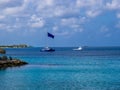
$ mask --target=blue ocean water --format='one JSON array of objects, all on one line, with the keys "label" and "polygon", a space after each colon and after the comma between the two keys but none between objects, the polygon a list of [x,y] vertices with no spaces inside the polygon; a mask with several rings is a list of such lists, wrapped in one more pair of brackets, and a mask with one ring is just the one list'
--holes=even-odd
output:
[{"label": "blue ocean water", "polygon": [[54,52],[40,52],[40,48],[26,48],[16,49],[11,48],[6,49],[7,53],[6,55],[9,56],[23,60],[29,63],[29,64],[24,66],[18,67],[9,68],[2,70],[0,70],[0,90],[120,90],[120,47],[86,47],[81,51],[75,51],[71,50],[75,47],[71,47],[69,48],[54,48],[57,50]]}]

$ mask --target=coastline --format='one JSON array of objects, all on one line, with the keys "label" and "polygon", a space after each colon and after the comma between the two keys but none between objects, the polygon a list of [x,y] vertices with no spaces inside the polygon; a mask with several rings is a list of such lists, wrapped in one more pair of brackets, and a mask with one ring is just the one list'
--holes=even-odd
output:
[{"label": "coastline", "polygon": [[26,48],[31,47],[31,46],[24,44],[19,44],[17,45],[0,45],[0,48]]}]

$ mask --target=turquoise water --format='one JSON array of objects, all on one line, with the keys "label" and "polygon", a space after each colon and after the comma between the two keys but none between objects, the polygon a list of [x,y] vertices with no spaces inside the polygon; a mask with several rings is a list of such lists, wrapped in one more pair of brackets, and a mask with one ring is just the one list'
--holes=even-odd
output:
[{"label": "turquoise water", "polygon": [[10,56],[21,59],[25,61],[29,62],[29,64],[24,66],[19,67],[9,68],[2,70],[0,70],[0,90],[120,90],[120,48],[89,48],[85,49],[82,51],[72,51],[72,48],[56,48],[57,51],[51,53],[43,52],[39,52],[40,48],[28,48],[24,49],[6,49],[7,51],[7,55]]}]

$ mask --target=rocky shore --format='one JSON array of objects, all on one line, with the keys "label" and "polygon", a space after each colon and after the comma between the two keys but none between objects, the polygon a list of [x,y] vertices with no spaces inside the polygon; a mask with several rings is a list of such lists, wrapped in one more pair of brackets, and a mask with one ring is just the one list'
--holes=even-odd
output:
[{"label": "rocky shore", "polygon": [[1,56],[0,59],[0,69],[3,69],[9,67],[13,67],[20,66],[28,64],[27,62],[17,59],[10,57],[5,56]]},{"label": "rocky shore", "polygon": [[9,67],[13,67],[29,64],[27,62],[14,58],[10,57],[12,56],[7,57],[5,53],[7,52],[5,50],[0,48],[0,69],[6,68]]},{"label": "rocky shore", "polygon": [[12,59],[14,60],[0,60],[0,69],[9,67],[13,67],[20,66],[28,64],[29,63],[16,59]]},{"label": "rocky shore", "polygon": [[14,67],[28,64],[28,63],[20,60],[14,59],[12,60],[0,60],[0,69],[10,67]]}]

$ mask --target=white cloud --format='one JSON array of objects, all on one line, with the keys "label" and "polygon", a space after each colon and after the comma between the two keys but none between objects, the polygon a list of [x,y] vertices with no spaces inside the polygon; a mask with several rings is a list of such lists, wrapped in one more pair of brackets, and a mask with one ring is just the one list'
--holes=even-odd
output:
[{"label": "white cloud", "polygon": [[[75,15],[79,14],[77,15],[82,14],[80,13],[82,10],[82,13],[84,13],[86,14],[87,12],[87,15],[91,17],[95,17],[95,16],[99,15],[104,8],[104,4],[106,3],[102,3],[105,1],[103,0],[72,0],[74,1],[70,0],[64,0],[66,1],[62,0],[58,0],[60,1],[54,0],[39,0],[35,2],[38,4],[35,4],[37,8],[36,10],[42,17],[47,18],[59,17],[67,15]],[[83,11],[82,9],[85,9],[84,12]]]},{"label": "white cloud", "polygon": [[54,32],[58,31],[59,27],[58,29],[58,26],[54,26],[53,29]]},{"label": "white cloud", "polygon": [[57,28],[59,27],[54,27],[54,30],[57,32],[61,33],[66,32],[63,34],[61,35],[66,35],[67,34],[71,35],[75,33],[80,33],[84,31],[83,27],[82,29],[82,24],[85,23],[86,19],[86,17],[81,17],[79,18],[73,17],[69,18],[62,18],[61,20],[60,27],[64,27],[65,29],[63,31],[60,29]]},{"label": "white cloud", "polygon": [[102,11],[96,10],[90,10],[86,12],[86,15],[89,17],[94,17],[98,16],[101,12]]},{"label": "white cloud", "polygon": [[7,24],[0,23],[0,28],[3,29],[6,25]]},{"label": "white cloud", "polygon": [[39,21],[39,22],[32,23],[31,26],[31,27],[36,28],[40,28],[44,26],[44,22],[43,21]]},{"label": "white cloud", "polygon": [[30,26],[33,28],[42,28],[45,24],[45,20],[41,17],[37,17],[36,15],[32,15],[30,20],[29,25]]},{"label": "white cloud", "polygon": [[86,16],[91,17],[95,17],[101,14],[101,12],[104,8],[103,0],[77,0],[76,2],[76,6],[80,8],[78,9],[83,9],[84,7],[85,11]]},{"label": "white cloud", "polygon": [[38,9],[39,10],[43,9],[47,7],[52,7],[54,4],[54,0],[38,0],[37,3],[38,7],[37,5]]},{"label": "white cloud", "polygon": [[103,0],[76,0],[76,6],[79,7],[87,7],[91,8],[94,7],[98,8],[102,6],[103,2]]},{"label": "white cloud", "polygon": [[2,12],[5,14],[14,14],[19,12],[23,10],[22,9],[21,7],[13,7],[11,8],[7,8]]},{"label": "white cloud", "polygon": [[[0,20],[5,19],[7,24],[7,21],[13,25],[15,24],[16,25],[19,23],[18,27],[20,28],[19,25],[24,27],[41,28],[45,26],[48,22],[44,20],[48,20],[51,25],[52,26],[48,26],[54,29],[53,30],[57,32],[61,31],[61,32],[63,36],[69,32],[83,32],[84,28],[83,29],[82,24],[86,23],[88,20],[92,20],[92,19],[101,14],[105,11],[109,10],[120,9],[120,4],[119,6],[120,0],[108,0],[110,1],[104,0],[26,0],[16,1],[15,3],[15,0],[11,1],[12,0],[0,0],[0,5],[2,5],[2,9],[0,6],[1,13],[0,11]],[[67,31],[62,31],[61,30],[60,27],[64,28],[64,27],[68,29],[68,31],[66,30]],[[117,17],[120,18],[120,16],[119,12],[116,11]],[[16,22],[12,22],[12,19],[15,19]],[[22,2],[21,3],[17,4],[18,2]],[[21,19],[25,19],[24,18],[26,19],[22,21]],[[56,25],[55,27],[53,26]],[[13,28],[15,28],[14,26]],[[62,32],[66,32],[64,33]],[[16,5],[13,5],[14,4]],[[6,17],[8,18],[5,18]],[[2,25],[1,26],[2,28]],[[70,29],[72,30],[69,30]]]},{"label": "white cloud", "polygon": [[0,0],[0,3],[1,5],[7,3],[11,1],[12,0]]},{"label": "white cloud", "polygon": [[66,15],[71,14],[75,13],[74,14],[79,10],[75,7],[77,6],[73,3],[76,1],[68,2],[69,0],[66,1],[62,0],[56,1],[58,0],[49,0],[51,1],[47,0],[41,0],[38,2],[42,4],[38,4],[37,8],[37,12],[42,13],[40,14],[44,17],[50,17],[51,18],[56,17],[60,17]]},{"label": "white cloud", "polygon": [[5,16],[4,15],[0,15],[0,20],[5,18]]},{"label": "white cloud", "polygon": [[117,13],[117,18],[120,18],[120,13]]},{"label": "white cloud", "polygon": [[116,9],[120,9],[120,0],[112,0],[111,2],[107,2],[106,4],[106,8],[112,10]]},{"label": "white cloud", "polygon": [[46,5],[51,6],[54,4],[54,0],[44,0],[46,4]]},{"label": "white cloud", "polygon": [[69,19],[64,18],[61,20],[61,24],[65,26],[70,26],[76,24],[77,24],[77,20],[79,19],[75,18],[67,18]]},{"label": "white cloud", "polygon": [[[3,10],[3,14],[10,15],[19,14],[23,11],[24,11],[30,1],[28,0],[24,0],[22,4],[23,5],[20,5],[12,7],[5,7]],[[9,4],[13,3],[15,3],[11,1],[12,2],[10,2],[7,4],[11,3]]]},{"label": "white cloud", "polygon": [[52,13],[56,16],[61,16],[65,14],[65,9],[67,8],[61,7],[56,7],[54,12]]},{"label": "white cloud", "polygon": [[5,30],[9,32],[15,31],[14,30],[13,26],[10,26],[6,24],[1,23],[3,24],[0,24],[0,26],[1,30]]},{"label": "white cloud", "polygon": [[86,19],[88,18],[84,17],[75,18],[77,17],[73,17],[69,18],[65,18],[61,19],[61,26],[73,28],[71,29],[77,29],[81,28],[82,24],[83,24],[88,20]]}]

